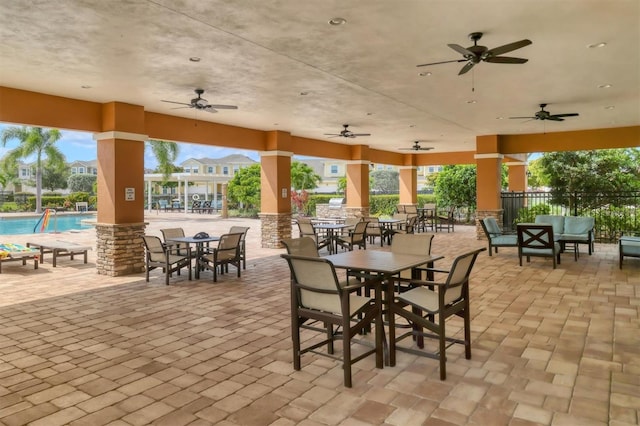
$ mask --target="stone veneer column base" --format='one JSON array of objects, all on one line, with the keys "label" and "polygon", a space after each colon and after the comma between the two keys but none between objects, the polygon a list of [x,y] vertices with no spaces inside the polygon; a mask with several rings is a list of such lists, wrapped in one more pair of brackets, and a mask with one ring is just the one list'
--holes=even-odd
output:
[{"label": "stone veneer column base", "polygon": [[343,207],[343,208],[345,212],[345,217],[349,218],[354,217],[360,218],[363,217],[368,217],[370,214],[370,207]]},{"label": "stone veneer column base", "polygon": [[98,275],[119,276],[144,272],[145,265],[144,254],[144,246],[142,238],[145,232],[146,223],[121,224],[96,224],[97,240],[97,258],[96,265]]},{"label": "stone veneer column base", "polygon": [[500,209],[498,210],[476,210],[476,234],[478,240],[486,240],[486,237],[479,221],[487,217],[494,217],[502,229],[504,209]]},{"label": "stone veneer column base", "polygon": [[261,248],[282,248],[281,240],[285,238],[291,238],[292,234],[292,215],[289,211],[288,213],[263,213],[259,214],[261,221]]}]

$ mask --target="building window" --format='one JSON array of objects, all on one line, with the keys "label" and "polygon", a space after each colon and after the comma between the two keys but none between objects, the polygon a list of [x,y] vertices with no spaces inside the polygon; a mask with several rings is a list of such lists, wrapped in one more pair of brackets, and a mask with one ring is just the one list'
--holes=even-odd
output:
[{"label": "building window", "polygon": [[198,174],[199,172],[199,168],[197,167],[193,167],[192,169],[192,173],[194,174]]},{"label": "building window", "polygon": [[29,177],[28,169],[22,169],[21,172],[22,177]]},{"label": "building window", "polygon": [[78,173],[77,172],[77,168],[76,167],[72,167],[71,169],[71,173],[74,174]]},{"label": "building window", "polygon": [[377,170],[384,170],[384,165],[377,165]]},{"label": "building window", "polygon": [[97,168],[93,168],[93,174],[96,175],[97,175]]},{"label": "building window", "polygon": [[81,174],[85,174],[85,168],[83,167],[79,167],[78,169],[78,173]]},{"label": "building window", "polygon": [[434,173],[435,172],[435,168],[433,166],[429,166],[428,168],[428,172],[430,173]]},{"label": "building window", "polygon": [[228,175],[229,173],[229,168],[228,166],[224,166],[223,169],[223,175]]},{"label": "building window", "polygon": [[191,168],[189,167],[184,167],[184,173],[189,173],[191,172]]},{"label": "building window", "polygon": [[233,167],[233,173],[234,175],[237,174],[237,173],[240,169],[241,168],[237,165],[236,165],[234,166]]},{"label": "building window", "polygon": [[337,174],[338,172],[338,165],[331,165],[330,168],[330,173],[333,174]]},{"label": "building window", "polygon": [[214,172],[214,168],[211,166],[209,166],[207,170],[209,174],[213,174]]}]

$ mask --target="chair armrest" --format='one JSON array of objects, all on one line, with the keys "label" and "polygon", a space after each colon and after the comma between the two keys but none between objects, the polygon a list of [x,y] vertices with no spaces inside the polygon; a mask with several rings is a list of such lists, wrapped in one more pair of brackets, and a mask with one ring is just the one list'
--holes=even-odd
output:
[{"label": "chair armrest", "polygon": [[441,287],[446,286],[446,283],[432,281],[413,279],[403,278],[399,278],[394,281],[407,282],[413,284],[411,285],[422,286],[426,286],[431,287],[436,286]]}]

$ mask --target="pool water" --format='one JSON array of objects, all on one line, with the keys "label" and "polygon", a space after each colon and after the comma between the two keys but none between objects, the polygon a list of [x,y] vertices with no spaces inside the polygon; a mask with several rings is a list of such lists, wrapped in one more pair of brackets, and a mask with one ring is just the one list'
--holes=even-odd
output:
[{"label": "pool water", "polygon": [[[88,215],[62,215],[55,217],[51,215],[47,228],[43,231],[46,233],[76,230],[91,229],[95,225],[81,221],[94,220],[96,216],[92,214]],[[31,216],[27,217],[4,217],[0,218],[0,235],[34,234],[34,227],[38,224],[36,233],[40,233],[41,223],[37,224],[41,216]]]}]

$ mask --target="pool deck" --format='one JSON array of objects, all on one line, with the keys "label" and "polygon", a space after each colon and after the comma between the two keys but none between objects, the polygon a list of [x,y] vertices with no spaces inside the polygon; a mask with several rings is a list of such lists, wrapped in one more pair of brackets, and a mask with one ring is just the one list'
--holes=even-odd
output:
[{"label": "pool deck", "polygon": [[[640,422],[640,259],[628,259],[620,271],[616,245],[596,244],[593,256],[583,253],[575,262],[572,253],[562,254],[562,263],[554,270],[549,259],[535,258],[520,268],[516,249],[502,248],[496,256],[481,253],[471,278],[472,360],[466,360],[460,347],[447,350],[447,381],[439,381],[437,361],[399,352],[396,366],[377,370],[371,356],[354,366],[354,388],[343,388],[340,364],[312,354],[304,355],[300,372],[292,369],[289,309],[289,270],[279,255],[284,250],[260,248],[260,221],[155,211],[147,216],[149,234],[158,235],[164,227],[183,227],[188,235],[202,231],[218,235],[233,225],[251,226],[247,238],[248,265],[239,280],[234,273],[222,275],[214,285],[211,273],[203,273],[200,280],[189,281],[184,273],[165,287],[162,272],[154,269],[147,284],[143,273],[122,278],[96,275],[94,230],[56,234],[56,238],[92,246],[88,263],[62,258],[55,269],[46,261],[38,270],[8,263],[0,276],[0,425],[193,425],[345,425],[507,425],[511,426],[636,425]],[[486,244],[476,240],[474,228],[461,226],[453,233],[436,233],[432,253],[446,256],[439,266],[446,268],[457,253]],[[454,318],[447,323],[450,334],[460,334],[460,322]],[[16,235],[11,242],[24,243],[37,236]],[[375,243],[368,250],[382,250]]]}]

